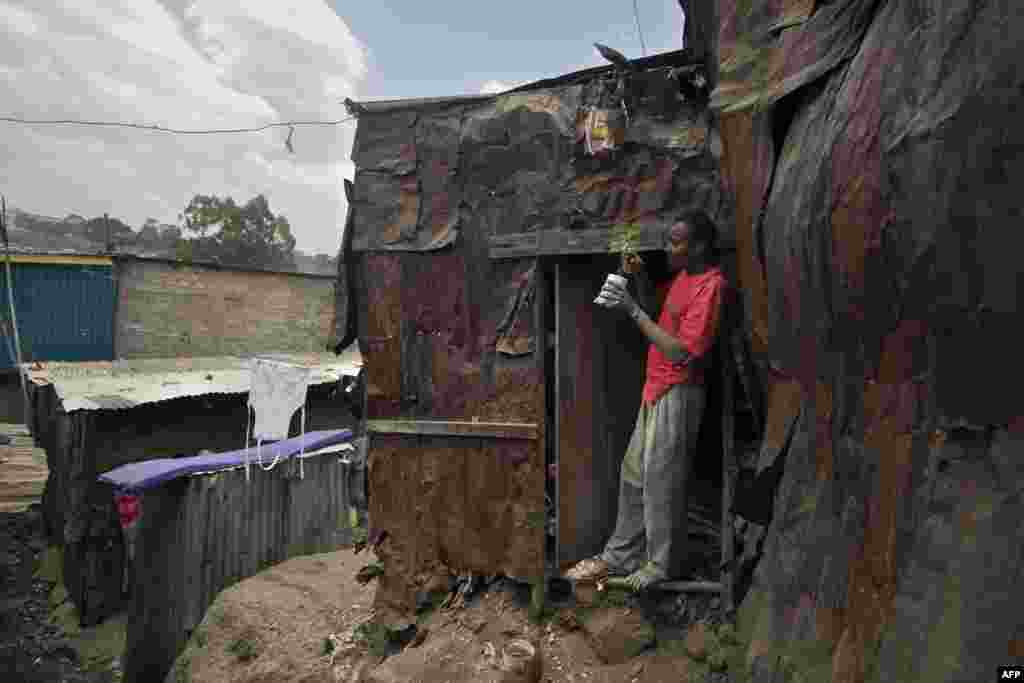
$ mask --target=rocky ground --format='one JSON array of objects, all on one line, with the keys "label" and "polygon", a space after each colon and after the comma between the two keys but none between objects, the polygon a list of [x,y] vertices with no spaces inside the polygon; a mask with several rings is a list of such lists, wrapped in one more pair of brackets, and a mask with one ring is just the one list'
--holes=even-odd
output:
[{"label": "rocky ground", "polygon": [[368,683],[509,683],[528,680],[511,676],[501,668],[502,652],[513,640],[525,640],[537,649],[543,673],[538,680],[553,683],[650,683],[668,681],[691,683],[726,683],[731,680],[722,668],[734,653],[730,624],[715,597],[656,594],[641,598],[617,591],[581,591],[578,597],[557,585],[541,618],[530,619],[530,588],[504,579],[453,580],[452,592],[442,593],[413,620],[399,627],[372,609],[373,583],[363,587],[355,578],[374,558],[346,551],[293,559],[225,590],[210,609],[167,682],[191,681],[203,683],[277,681]]},{"label": "rocky ground", "polygon": [[117,671],[106,666],[102,671],[84,671],[76,643],[67,637],[60,626],[52,622],[50,599],[53,583],[36,576],[37,566],[43,558],[46,547],[41,531],[41,521],[38,505],[34,505],[25,513],[0,513],[0,607],[0,667],[5,683],[107,683],[117,679]]}]

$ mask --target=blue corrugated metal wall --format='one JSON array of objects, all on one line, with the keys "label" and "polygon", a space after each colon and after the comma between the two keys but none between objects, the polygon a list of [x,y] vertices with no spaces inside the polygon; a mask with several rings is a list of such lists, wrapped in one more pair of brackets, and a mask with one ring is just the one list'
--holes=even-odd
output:
[{"label": "blue corrugated metal wall", "polygon": [[[108,266],[16,263],[12,265],[16,311],[23,356],[26,361],[66,361],[111,360],[113,356],[113,322],[116,291],[112,268]],[[0,258],[0,318],[9,319],[6,279]],[[10,340],[3,339],[0,351],[0,368],[13,368]]]}]

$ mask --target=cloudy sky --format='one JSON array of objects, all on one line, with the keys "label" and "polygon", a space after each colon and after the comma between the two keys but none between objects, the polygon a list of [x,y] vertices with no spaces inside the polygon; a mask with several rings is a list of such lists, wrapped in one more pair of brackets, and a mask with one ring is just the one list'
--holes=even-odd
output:
[{"label": "cloudy sky", "polygon": [[[131,122],[185,129],[253,127],[277,121],[343,119],[345,97],[361,100],[495,92],[514,85],[602,64],[591,43],[601,41],[635,58],[641,54],[631,0],[520,0],[508,2],[381,0],[0,0],[0,116],[34,119],[66,119]],[[11,206],[50,216],[112,214],[137,228],[149,217],[173,224],[194,193],[229,195],[240,201],[265,193],[274,211],[288,216],[300,249],[334,254],[346,212],[341,180],[354,175],[349,156],[355,123],[295,129],[292,154],[284,146],[287,129],[234,135],[177,135],[120,128],[22,125],[0,122],[0,143],[6,157],[0,168],[0,191]],[[640,20],[648,55],[681,47],[683,21],[677,0],[638,0]]]}]

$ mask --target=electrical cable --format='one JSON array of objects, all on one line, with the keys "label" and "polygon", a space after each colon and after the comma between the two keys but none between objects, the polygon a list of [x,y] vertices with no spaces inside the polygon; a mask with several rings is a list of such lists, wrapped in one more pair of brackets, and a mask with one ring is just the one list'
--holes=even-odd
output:
[{"label": "electrical cable", "polygon": [[295,121],[275,122],[256,127],[229,128],[219,129],[183,129],[173,128],[152,124],[141,124],[137,123],[65,119],[48,120],[44,119],[28,119],[6,116],[0,116],[0,121],[26,125],[74,125],[104,127],[121,127],[185,135],[230,134],[259,132],[276,127],[313,126],[334,126],[354,120],[356,116],[349,116],[340,120],[318,121]]},{"label": "electrical cable", "polygon": [[640,23],[638,7],[638,0],[633,0],[633,4],[634,16],[643,56],[646,57],[646,48],[643,34]]}]

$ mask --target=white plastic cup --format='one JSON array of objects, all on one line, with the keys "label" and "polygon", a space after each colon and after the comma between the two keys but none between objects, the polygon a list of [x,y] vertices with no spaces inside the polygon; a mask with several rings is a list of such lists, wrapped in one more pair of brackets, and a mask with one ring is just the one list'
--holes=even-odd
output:
[{"label": "white plastic cup", "polygon": [[615,285],[621,288],[626,288],[628,281],[626,277],[616,274],[609,274],[606,279],[606,283]]}]

